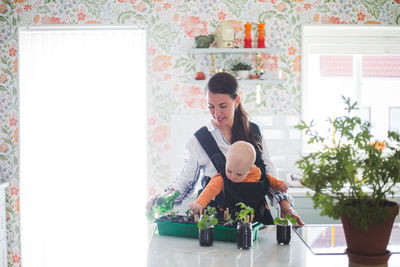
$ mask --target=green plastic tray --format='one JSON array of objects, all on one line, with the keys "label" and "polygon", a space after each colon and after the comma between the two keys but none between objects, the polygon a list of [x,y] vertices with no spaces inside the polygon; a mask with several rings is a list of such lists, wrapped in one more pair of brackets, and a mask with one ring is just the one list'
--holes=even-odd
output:
[{"label": "green plastic tray", "polygon": [[[156,220],[158,228],[159,235],[178,236],[192,238],[198,238],[199,231],[196,224],[189,224],[181,223],[166,221],[160,221]],[[227,241],[236,242],[237,232],[236,228],[231,227],[227,227],[220,225],[216,225],[214,228],[214,240]],[[264,225],[261,223],[257,223],[252,226],[252,230],[253,240],[257,240],[258,229]]]}]

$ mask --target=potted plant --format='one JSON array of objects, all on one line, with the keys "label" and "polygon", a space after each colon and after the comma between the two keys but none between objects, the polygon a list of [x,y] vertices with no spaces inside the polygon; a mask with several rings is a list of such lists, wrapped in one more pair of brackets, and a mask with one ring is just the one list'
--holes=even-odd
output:
[{"label": "potted plant", "polygon": [[203,212],[203,213],[200,219],[197,224],[199,231],[199,240],[200,246],[210,246],[213,244],[214,238],[214,226],[218,224],[218,220],[215,216],[217,213],[215,208],[213,207],[207,207]]},{"label": "potted plant", "polygon": [[252,245],[252,229],[250,225],[253,219],[254,215],[254,209],[249,206],[246,206],[244,203],[240,202],[235,205],[240,207],[240,211],[236,213],[236,221],[238,222],[237,227],[237,245],[238,249],[249,249]]},{"label": "potted plant", "polygon": [[235,72],[239,78],[240,79],[248,79],[250,75],[250,71],[252,70],[252,65],[248,63],[240,61],[236,61],[231,67],[231,70]]},{"label": "potted plant", "polygon": [[211,43],[215,40],[215,36],[211,34],[209,35],[200,35],[196,37],[195,38],[196,48],[209,48]]},{"label": "potted plant", "polygon": [[389,240],[393,222],[399,210],[399,204],[388,200],[394,196],[394,187],[400,180],[400,141],[399,134],[392,132],[388,132],[388,142],[374,142],[369,131],[371,124],[351,115],[356,108],[357,103],[351,103],[350,99],[342,96],[348,113],[329,122],[337,136],[338,142],[334,139],[329,146],[325,140],[333,140],[330,135],[329,139],[319,136],[312,128],[313,121],[308,126],[303,120],[297,127],[311,137],[309,143],[320,143],[323,147],[318,151],[304,156],[296,163],[303,172],[302,184],[314,190],[312,197],[315,207],[322,208],[321,215],[327,215],[335,219],[341,218],[345,234],[347,245],[346,252],[351,262],[366,264],[364,263],[384,264],[391,254],[386,248]]},{"label": "potted plant", "polygon": [[288,213],[286,213],[285,218],[276,217],[274,218],[274,222],[276,225],[276,234],[277,242],[280,244],[289,244],[289,243],[291,239],[291,233],[292,225],[296,225],[298,221],[294,218]]}]

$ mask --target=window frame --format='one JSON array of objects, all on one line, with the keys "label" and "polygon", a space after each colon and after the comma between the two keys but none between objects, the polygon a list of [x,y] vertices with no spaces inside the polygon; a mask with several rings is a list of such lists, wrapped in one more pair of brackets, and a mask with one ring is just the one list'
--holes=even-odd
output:
[{"label": "window frame", "polygon": [[[313,119],[313,115],[305,108],[310,105],[309,78],[309,55],[318,53],[331,54],[358,54],[362,55],[371,54],[379,54],[400,55],[400,27],[396,26],[376,25],[302,25],[302,34],[301,38],[302,46],[301,56],[302,60],[301,65],[301,79],[302,83],[301,104],[301,114],[302,120],[308,123]],[[301,151],[302,155],[317,151],[321,147],[315,144],[308,144],[308,137],[302,132],[301,143]],[[355,73],[357,75],[356,88],[357,100],[361,105],[360,100],[361,88],[360,75]],[[353,63],[360,64],[359,59]]]}]

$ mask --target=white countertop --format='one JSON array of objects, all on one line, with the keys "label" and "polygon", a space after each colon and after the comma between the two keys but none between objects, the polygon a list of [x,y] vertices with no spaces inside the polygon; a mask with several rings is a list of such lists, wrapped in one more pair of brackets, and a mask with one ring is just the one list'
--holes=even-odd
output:
[{"label": "white countertop", "polygon": [[[312,189],[305,187],[289,187],[288,192],[292,197],[306,197],[307,192],[313,195],[314,191]],[[396,188],[394,188],[394,191],[398,193],[395,194],[395,198],[399,198],[400,196],[400,185]]]},{"label": "white countertop", "polygon": [[[335,267],[348,266],[348,259],[347,255],[315,255],[309,250],[296,233],[292,231],[292,238],[289,245],[279,245],[276,241],[276,230],[275,226],[268,226],[267,228],[259,231],[257,240],[253,244],[252,248],[244,251],[237,249],[236,243],[232,242],[217,241],[210,247],[201,247],[197,239],[169,236],[160,236],[157,231],[153,235],[148,252],[148,266],[152,267],[173,266],[191,267],[198,266],[208,266],[222,267],[226,266],[249,267],[263,266],[276,267]],[[394,254],[390,257],[388,267],[400,266],[400,254]]]},{"label": "white countertop", "polygon": [[288,192],[292,197],[306,197],[307,192],[310,192],[308,193],[313,194],[314,191],[308,188],[304,187],[289,187]]}]

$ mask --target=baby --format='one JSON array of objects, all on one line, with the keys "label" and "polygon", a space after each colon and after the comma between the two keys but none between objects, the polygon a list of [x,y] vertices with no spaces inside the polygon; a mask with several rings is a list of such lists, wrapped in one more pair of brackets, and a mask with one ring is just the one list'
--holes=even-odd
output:
[{"label": "baby", "polygon": [[[249,183],[258,182],[261,177],[261,172],[259,168],[254,165],[256,158],[256,152],[252,144],[244,141],[237,141],[229,147],[227,154],[225,170],[227,178],[234,183]],[[224,182],[221,174],[216,174],[210,181],[194,203],[193,201],[189,206],[193,211],[194,213],[198,213],[205,208],[214,197],[224,190]],[[267,177],[270,183],[270,187],[283,193],[287,192],[288,186],[285,182],[267,174]]]}]

